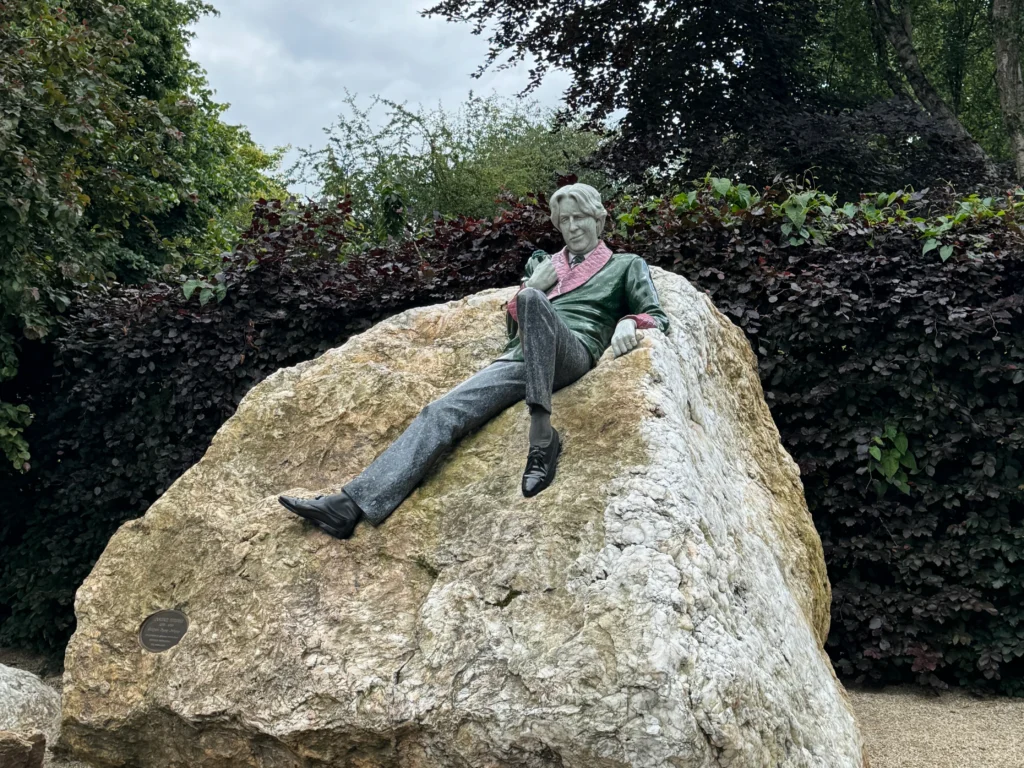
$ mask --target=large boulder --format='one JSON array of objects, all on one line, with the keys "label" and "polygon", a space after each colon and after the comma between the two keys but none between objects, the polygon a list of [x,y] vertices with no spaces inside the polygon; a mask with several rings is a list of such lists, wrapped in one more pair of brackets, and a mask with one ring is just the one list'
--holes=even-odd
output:
[{"label": "large boulder", "polygon": [[[142,517],[121,527],[76,596],[78,627],[66,654],[62,739],[74,754],[105,766],[220,768],[376,767],[675,768],[855,767],[866,764],[853,712],[822,648],[829,625],[830,591],[820,542],[806,507],[796,465],[780,445],[745,337],[684,279],[656,269],[653,276],[672,323],[668,336],[650,330],[640,348],[614,361],[608,354],[592,372],[554,396],[554,420],[566,445],[555,484],[533,499],[523,499],[519,488],[527,444],[528,410],[515,406],[460,443],[381,527],[362,522],[351,540],[333,539],[281,509],[276,495],[332,492],[371,462],[428,403],[496,357],[504,341],[503,305],[512,289],[487,291],[460,301],[403,312],[312,361],[273,374],[249,393],[207,451]],[[161,609],[184,612],[189,626],[179,644],[159,654],[142,649],[138,637],[141,622]]]},{"label": "large boulder", "polygon": [[[14,733],[26,742],[31,742],[31,736],[41,734],[52,743],[59,730],[61,707],[60,695],[35,675],[27,671],[0,664],[0,732],[8,733],[7,740],[14,744]],[[0,768],[6,768],[6,763],[0,761]]]}]

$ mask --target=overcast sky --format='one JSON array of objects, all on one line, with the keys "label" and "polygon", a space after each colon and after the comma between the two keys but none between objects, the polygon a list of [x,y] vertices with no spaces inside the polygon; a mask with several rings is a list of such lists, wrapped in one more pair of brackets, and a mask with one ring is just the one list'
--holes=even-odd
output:
[{"label": "overcast sky", "polygon": [[[373,94],[414,105],[456,107],[469,93],[515,95],[527,84],[528,72],[525,65],[475,79],[470,76],[485,59],[487,39],[471,34],[471,25],[422,18],[418,11],[434,3],[430,0],[212,0],[221,14],[199,22],[191,48],[193,58],[207,70],[209,82],[219,101],[231,103],[224,119],[248,127],[255,141],[268,149],[282,145],[323,147],[323,129],[332,123],[340,112],[346,87],[363,101]],[[559,72],[549,75],[534,96],[545,105],[556,106],[569,82],[566,74]]]}]

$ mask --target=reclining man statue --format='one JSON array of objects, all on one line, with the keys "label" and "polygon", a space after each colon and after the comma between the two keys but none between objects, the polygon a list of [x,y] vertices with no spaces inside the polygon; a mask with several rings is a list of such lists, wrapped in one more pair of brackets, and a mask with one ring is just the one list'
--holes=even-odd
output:
[{"label": "reclining man statue", "polygon": [[550,198],[551,220],[563,237],[567,247],[550,257],[539,250],[528,260],[520,289],[507,307],[506,321],[509,340],[501,356],[446,394],[424,407],[402,435],[339,493],[307,500],[284,496],[279,499],[284,506],[337,538],[350,538],[360,518],[378,526],[403,501],[435,463],[459,439],[524,398],[531,415],[528,456],[522,480],[522,495],[532,497],[551,485],[561,448],[560,436],[550,423],[552,393],[576,381],[592,368],[610,345],[616,358],[638,346],[638,329],[656,328],[664,332],[669,326],[644,259],[634,254],[613,254],[600,238],[607,214],[596,188],[575,183],[557,190]]}]

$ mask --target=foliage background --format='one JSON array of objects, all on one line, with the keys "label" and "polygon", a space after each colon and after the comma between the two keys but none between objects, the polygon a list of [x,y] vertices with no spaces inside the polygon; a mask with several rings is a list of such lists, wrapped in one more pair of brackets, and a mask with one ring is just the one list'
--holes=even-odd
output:
[{"label": "foliage background", "polygon": [[[350,201],[354,219],[363,226],[362,238],[366,244],[428,231],[436,220],[462,216],[483,217],[495,215],[502,207],[496,198],[500,192],[521,196],[549,187],[559,175],[576,174],[580,180],[608,191],[608,178],[583,166],[600,144],[602,136],[577,125],[557,125],[554,111],[542,109],[537,102],[490,96],[472,96],[455,110],[417,108],[374,96],[367,107],[360,107],[355,95],[346,94],[345,107],[336,124],[325,130],[328,143],[320,150],[300,150],[300,160],[289,172],[318,189],[325,199]],[[373,111],[384,106],[386,119],[381,121]]]},{"label": "foliage background", "polygon": [[[1008,135],[995,82],[995,45],[989,0],[699,0],[688,3],[650,3],[639,0],[610,0],[595,4],[566,4],[551,0],[441,0],[426,11],[429,15],[468,25],[491,44],[482,69],[507,66],[533,58],[530,89],[555,67],[572,74],[563,116],[584,116],[598,126],[612,114],[623,114],[615,139],[602,148],[598,166],[613,176],[644,185],[650,194],[708,173],[742,179],[759,188],[780,174],[798,179],[810,174],[819,188],[852,202],[862,193],[914,186],[917,190],[950,180],[961,191],[1011,178]],[[920,66],[910,73],[880,27],[876,7],[897,17]],[[922,82],[951,112],[951,121],[931,109],[913,84]],[[868,174],[858,172],[863,158],[872,161]]]},{"label": "foliage background", "polygon": [[[715,178],[666,198],[623,199],[612,211],[609,243],[690,278],[746,333],[758,356],[761,380],[784,444],[800,465],[807,498],[823,541],[835,598],[828,650],[842,675],[875,681],[971,686],[1023,696],[1022,557],[1024,553],[1023,409],[1018,395],[1024,376],[1024,270],[1020,221],[1024,192],[998,199],[930,197],[917,192],[874,195],[846,205],[813,190],[770,189],[763,198],[750,187]],[[24,394],[40,417],[28,432],[41,457],[34,472],[0,483],[0,494],[22,512],[0,526],[0,638],[11,643],[61,648],[73,625],[71,606],[75,589],[119,523],[138,515],[203,453],[212,435],[252,385],[280,367],[310,358],[393,312],[515,282],[529,253],[558,247],[543,197],[504,201],[504,211],[493,218],[440,221],[431,234],[336,258],[350,244],[352,209],[344,203],[295,211],[277,201],[258,205],[252,227],[222,266],[224,292],[221,301],[161,285],[110,289],[78,297],[55,364]]]},{"label": "foliage background", "polygon": [[280,189],[268,175],[279,158],[256,147],[246,130],[222,123],[223,106],[213,101],[201,69],[187,57],[188,25],[212,8],[197,0],[129,0],[121,5],[103,0],[77,0],[60,4],[44,0],[0,2],[0,402],[0,449],[15,468],[26,469],[31,454],[20,430],[31,420],[28,407],[7,397],[4,384],[17,376],[21,348],[50,336],[79,286],[109,282],[136,283],[163,277],[167,268],[174,274],[185,264],[200,264],[234,244],[236,224],[246,220],[253,197]]}]

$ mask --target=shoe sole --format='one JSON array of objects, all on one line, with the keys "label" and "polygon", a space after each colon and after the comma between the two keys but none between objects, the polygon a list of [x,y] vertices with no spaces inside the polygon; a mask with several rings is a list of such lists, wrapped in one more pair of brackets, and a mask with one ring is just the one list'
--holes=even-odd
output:
[{"label": "shoe sole", "polygon": [[332,536],[339,539],[344,540],[350,538],[351,534],[346,536],[342,531],[318,520],[311,520],[315,526]]},{"label": "shoe sole", "polygon": [[563,446],[560,436],[558,438],[558,446],[552,468],[551,475],[547,482],[540,486],[531,493],[522,492],[525,498],[531,498],[537,495],[550,486],[553,482],[557,472],[557,468]]},{"label": "shoe sole", "polygon": [[334,537],[343,540],[351,537],[351,533],[346,536],[343,531],[318,518],[305,513],[306,511],[297,509],[291,506],[279,496],[279,502],[287,509],[297,516],[308,521],[325,532]]}]

